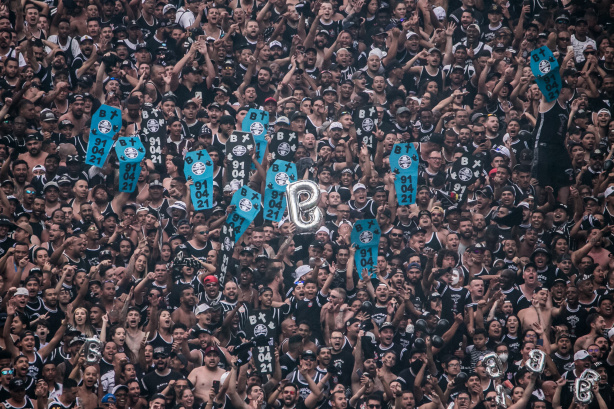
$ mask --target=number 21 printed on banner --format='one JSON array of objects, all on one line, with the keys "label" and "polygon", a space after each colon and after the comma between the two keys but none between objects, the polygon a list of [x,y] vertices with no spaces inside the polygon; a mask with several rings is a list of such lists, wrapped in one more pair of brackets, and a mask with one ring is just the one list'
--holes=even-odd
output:
[{"label": "number 21 printed on banner", "polygon": [[413,143],[399,143],[394,145],[390,157],[390,166],[393,173],[395,173],[395,187],[398,203],[401,205],[410,205],[415,203],[416,186],[418,175],[419,156],[416,151]]},{"label": "number 21 printed on banner", "polygon": [[101,105],[92,118],[91,122],[89,138],[85,163],[93,166],[102,167],[106,161],[107,158],[113,144],[113,138],[120,129],[122,122],[121,110],[117,108],[106,105]]},{"label": "number 21 printed on banner", "polygon": [[207,151],[203,150],[194,151],[187,153],[185,157],[184,174],[187,179],[192,179],[193,183],[190,189],[192,203],[196,211],[213,207],[213,163]]}]

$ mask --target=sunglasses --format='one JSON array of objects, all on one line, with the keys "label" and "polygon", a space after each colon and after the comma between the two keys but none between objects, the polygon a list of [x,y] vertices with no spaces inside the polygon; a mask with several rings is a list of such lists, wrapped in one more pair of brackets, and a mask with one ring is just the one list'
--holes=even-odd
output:
[{"label": "sunglasses", "polygon": [[28,189],[24,191],[26,192],[25,193],[29,194],[33,194],[37,193],[33,190]]},{"label": "sunglasses", "polygon": [[10,370],[2,370],[0,373],[3,375],[9,375],[14,373],[14,370],[12,369],[8,369]]}]

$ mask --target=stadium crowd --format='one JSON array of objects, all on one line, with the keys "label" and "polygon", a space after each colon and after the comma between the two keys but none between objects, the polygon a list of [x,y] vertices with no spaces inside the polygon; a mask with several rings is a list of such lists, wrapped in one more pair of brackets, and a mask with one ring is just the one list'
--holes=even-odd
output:
[{"label": "stadium crowd", "polygon": [[[0,329],[0,406],[4,409],[474,409],[612,408],[614,365],[614,3],[608,0],[186,0],[0,0]],[[299,177],[317,182],[323,221],[311,231],[300,229],[286,216],[273,223],[260,212],[222,263],[223,231],[242,183],[232,177],[226,145],[252,108],[268,113],[268,143],[276,131],[299,138],[291,157]],[[99,142],[89,132],[101,124],[92,118],[102,105],[120,109],[122,121],[114,140],[137,135],[147,150],[134,192],[121,192],[120,157],[112,150],[101,167],[86,164],[88,152]],[[191,197],[196,181],[185,177],[186,154],[206,149],[214,169],[210,208],[197,211]],[[362,219],[375,219],[381,231],[374,274],[356,264],[357,244],[351,238],[354,223]],[[544,97],[531,66],[531,52],[545,46],[553,52],[561,80],[554,99]],[[402,188],[416,200],[402,200],[390,155],[399,143],[412,143],[420,166],[412,184]],[[264,196],[275,152],[249,149],[247,186]],[[600,375],[586,390],[578,388],[589,368]],[[478,171],[462,173],[469,160]]]}]

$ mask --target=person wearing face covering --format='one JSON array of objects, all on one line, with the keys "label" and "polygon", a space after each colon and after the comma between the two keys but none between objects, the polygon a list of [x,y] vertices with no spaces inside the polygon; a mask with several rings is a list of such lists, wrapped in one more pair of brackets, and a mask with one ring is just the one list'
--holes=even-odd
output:
[{"label": "person wearing face covering", "polygon": [[449,272],[445,269],[433,270],[428,279],[431,283],[435,284],[436,291],[441,295],[442,307],[441,318],[453,322],[456,314],[463,314],[469,295],[468,289],[463,286],[464,277],[461,269],[453,268]]}]

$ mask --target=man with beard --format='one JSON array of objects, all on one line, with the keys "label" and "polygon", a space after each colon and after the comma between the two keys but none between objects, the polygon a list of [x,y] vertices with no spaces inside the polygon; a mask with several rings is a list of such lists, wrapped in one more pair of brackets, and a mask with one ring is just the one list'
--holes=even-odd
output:
[{"label": "man with beard", "polygon": [[62,310],[58,308],[58,294],[55,288],[46,288],[43,292],[43,297],[42,308],[37,311],[32,313],[31,318],[33,319],[45,315],[47,316],[46,320],[49,325],[50,334],[56,334],[62,324],[62,320],[65,318],[65,314]]},{"label": "man with beard", "polygon": [[[282,406],[281,409],[314,409],[317,403],[317,393],[311,392],[305,399],[301,398],[297,386],[291,383],[282,383],[278,389],[274,393],[281,402]],[[340,405],[336,406],[332,405],[333,409],[346,409],[347,405],[345,406]],[[337,396],[345,398],[346,397],[339,392],[339,393],[331,395],[331,399]]]},{"label": "man with beard", "polygon": [[126,382],[126,386],[128,387],[128,397],[127,395],[128,400],[126,405],[130,408],[135,409],[143,409],[147,408],[147,401],[141,397],[141,389],[139,381],[135,379],[133,379]]},{"label": "man with beard", "polygon": [[154,349],[153,356],[155,369],[143,377],[142,382],[142,393],[150,399],[156,394],[164,390],[169,383],[174,380],[182,379],[183,377],[180,373],[176,372],[169,368],[169,356],[164,347],[158,347]]},{"label": "man with beard", "polygon": [[[275,93],[275,89],[271,83],[272,79],[272,72],[270,68],[266,67],[261,67],[257,75],[257,85],[256,83],[257,92],[256,103],[259,105],[264,105],[266,100],[270,97],[273,97]],[[245,85],[249,84],[249,79],[246,75],[246,79],[244,82]],[[248,83],[246,84],[245,81],[248,81]]]},{"label": "man with beard", "polygon": [[23,53],[17,53],[14,47],[11,46],[12,34],[12,30],[7,28],[0,30],[0,60],[3,60],[8,57],[15,58],[19,55],[19,67],[25,67],[26,63]]},{"label": "man with beard", "polygon": [[29,167],[27,162],[19,159],[12,162],[11,166],[12,176],[12,180],[14,184],[14,196],[21,200],[23,197],[25,187],[27,182],[29,171]]},{"label": "man with beard", "polygon": [[5,58],[3,63],[4,67],[4,76],[0,80],[0,86],[3,88],[1,89],[14,90],[17,85],[18,85],[19,79],[18,75],[19,71],[19,67],[18,62],[15,58],[11,57]]},{"label": "man with beard", "polygon": [[53,57],[48,67],[40,65],[36,59],[32,59],[32,64],[34,69],[41,78],[43,90],[49,92],[45,100],[53,101],[54,97],[63,91],[70,91],[70,85],[67,81],[69,80],[71,74],[68,70],[67,59],[65,52],[57,49],[52,53]]},{"label": "man with beard", "polygon": [[[74,76],[80,68],[84,67],[85,63],[91,58],[94,51],[94,41],[90,36],[86,35],[82,35],[79,40],[79,47],[80,51],[74,58],[71,64],[70,71]],[[74,81],[75,84],[77,79],[75,76]]]},{"label": "man with beard", "polygon": [[193,392],[196,398],[207,400],[207,395],[212,387],[214,381],[219,381],[226,371],[218,367],[220,360],[220,353],[216,347],[212,346],[207,346],[204,351],[204,366],[197,367],[190,372],[188,379],[194,386]]},{"label": "man with beard", "polygon": [[79,207],[79,221],[78,226],[83,230],[85,225],[92,224],[90,223],[95,223],[93,208],[92,202],[82,202]]},{"label": "man with beard", "polygon": [[[71,135],[76,138],[80,131],[84,131],[85,129],[86,116],[84,114],[84,98],[82,94],[77,94],[72,96],[70,106],[70,110],[59,118],[59,121],[68,120],[74,125]],[[85,141],[85,151],[87,151],[87,141]],[[89,135],[89,128],[88,126],[87,134]]]},{"label": "man with beard", "polygon": [[47,241],[49,235],[45,227],[46,216],[45,213],[45,199],[41,197],[35,197],[32,206],[32,211],[30,215],[30,226],[32,227],[33,235],[37,237],[39,241],[39,244]]},{"label": "man with beard", "polygon": [[465,253],[465,250],[473,245],[475,242],[473,238],[473,221],[467,217],[462,217],[459,225],[458,232],[460,239],[460,243],[458,247],[458,252],[461,254]]},{"label": "man with beard", "polygon": [[195,326],[197,321],[194,312],[194,307],[196,304],[196,299],[194,290],[191,286],[183,285],[178,290],[180,306],[173,312],[171,316],[174,322],[180,322],[184,324],[189,328]]},{"label": "man with beard", "polygon": [[515,263],[519,260],[514,260],[518,255],[518,250],[517,245],[515,240],[511,239],[507,239],[502,241],[502,245],[503,259],[495,260],[495,264],[498,260],[502,260],[505,265],[504,268],[512,270],[516,272],[518,271],[518,265]]},{"label": "man with beard", "polygon": [[176,43],[174,39],[170,37],[170,23],[165,20],[161,20],[154,34],[147,39],[146,44],[147,49],[153,53],[161,47],[166,47],[170,50],[176,49]]},{"label": "man with beard", "polygon": [[230,280],[225,283],[222,295],[221,303],[225,314],[227,313],[236,307],[239,297],[238,286],[236,282]]}]

